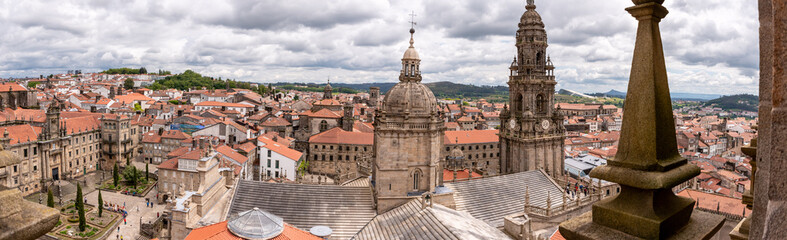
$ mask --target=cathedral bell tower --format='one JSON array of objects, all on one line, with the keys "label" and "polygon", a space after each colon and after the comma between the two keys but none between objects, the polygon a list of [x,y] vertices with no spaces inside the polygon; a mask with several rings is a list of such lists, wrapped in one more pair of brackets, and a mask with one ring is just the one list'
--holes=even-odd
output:
[{"label": "cathedral bell tower", "polygon": [[410,46],[405,52],[402,59],[402,67],[399,78],[400,82],[395,85],[386,93],[380,109],[374,121],[374,150],[375,156],[372,171],[378,213],[385,212],[423,194],[433,193],[440,187],[442,175],[442,168],[440,164],[444,139],[445,125],[434,94],[428,87],[421,83],[420,58],[414,47],[413,35],[415,30],[411,28]]},{"label": "cathedral bell tower", "polygon": [[535,11],[536,7],[533,0],[528,0],[525,11],[520,19],[515,36],[517,52],[509,68],[510,74],[508,83],[509,89],[510,108],[503,111],[500,117],[502,126],[500,131],[501,153],[501,173],[505,174],[539,169],[543,170],[553,177],[562,176],[564,161],[563,148],[564,130],[562,117],[554,108],[555,81],[554,67],[547,53],[547,36],[540,14]]}]

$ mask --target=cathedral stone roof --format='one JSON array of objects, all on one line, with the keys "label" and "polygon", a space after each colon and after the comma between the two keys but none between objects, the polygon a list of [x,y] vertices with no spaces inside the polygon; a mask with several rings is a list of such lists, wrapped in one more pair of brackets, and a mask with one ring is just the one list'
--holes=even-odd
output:
[{"label": "cathedral stone roof", "polygon": [[402,82],[398,83],[385,94],[383,109],[387,114],[402,114],[409,113],[409,115],[415,115],[432,116],[438,112],[438,106],[433,92],[425,85],[419,82]]}]

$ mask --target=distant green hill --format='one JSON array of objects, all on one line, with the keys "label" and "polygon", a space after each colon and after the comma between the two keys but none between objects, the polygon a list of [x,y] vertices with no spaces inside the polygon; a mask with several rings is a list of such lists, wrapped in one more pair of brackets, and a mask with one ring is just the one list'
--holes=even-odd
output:
[{"label": "distant green hill", "polygon": [[[453,83],[445,82],[439,82],[425,83],[433,92],[437,98],[450,98],[454,99],[465,98],[478,99],[483,98],[491,102],[504,102],[508,100],[508,87],[504,86],[479,86],[464,84]],[[347,93],[362,92],[367,92],[370,87],[379,87],[381,92],[385,93],[397,83],[389,82],[385,83],[361,83],[357,84],[341,83],[330,83],[334,89],[334,92],[343,92]],[[302,83],[276,83],[272,85],[282,89],[293,89],[303,91],[308,91],[317,92],[321,91],[326,84]]]},{"label": "distant green hill", "polygon": [[716,106],[728,111],[734,111],[738,110],[747,111],[758,111],[759,100],[758,96],[749,94],[741,94],[737,95],[724,96],[716,99],[707,101],[703,106]]}]

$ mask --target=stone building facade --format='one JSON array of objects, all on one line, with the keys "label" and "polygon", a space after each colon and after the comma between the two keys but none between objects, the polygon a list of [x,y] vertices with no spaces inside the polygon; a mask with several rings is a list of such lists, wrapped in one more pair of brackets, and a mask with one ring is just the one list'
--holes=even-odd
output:
[{"label": "stone building facade", "polygon": [[563,117],[553,107],[553,102],[556,83],[554,73],[554,67],[546,52],[547,45],[547,35],[540,15],[535,11],[536,7],[532,2],[528,2],[525,13],[521,17],[516,37],[517,52],[510,68],[509,86],[510,96],[510,109],[504,108],[500,117],[502,125],[500,129],[500,169],[502,174],[513,173],[537,169],[542,169],[555,179],[562,176],[564,161],[563,149],[565,129],[563,125]]},{"label": "stone building facade", "polygon": [[305,157],[309,164],[309,171],[313,173],[334,177],[339,174],[339,169],[346,173],[354,173],[358,171],[358,161],[363,161],[370,160],[374,155],[373,149],[374,135],[370,132],[362,132],[346,131],[341,128],[337,127],[325,132],[312,136],[309,140],[309,154]]},{"label": "stone building facade", "polygon": [[[499,174],[500,152],[500,144],[498,136],[498,130],[473,130],[469,131],[447,131],[445,134],[445,142],[443,156],[448,156],[455,149],[459,149],[464,156],[463,160],[467,168],[478,170],[492,176]],[[446,166],[445,159],[442,165]]]},{"label": "stone building facade", "polygon": [[402,69],[399,77],[400,81],[385,94],[382,107],[374,121],[374,140],[375,162],[373,169],[373,177],[378,214],[385,212],[408,201],[411,197],[433,192],[441,185],[442,173],[441,162],[445,128],[444,122],[435,97],[431,90],[421,83],[420,59],[414,47],[412,35],[415,31],[411,29],[410,47],[406,50],[402,59]]},{"label": "stone building facade", "polygon": [[0,140],[4,148],[20,157],[23,161],[19,164],[10,166],[4,171],[0,171],[0,185],[19,189],[23,195],[28,195],[40,190],[52,180],[57,180],[78,177],[96,170],[98,161],[100,157],[99,148],[99,140],[100,124],[96,117],[88,116],[60,119],[60,103],[55,101],[48,108],[43,126],[37,126],[26,123],[0,127],[3,136]]},{"label": "stone building facade", "polygon": [[101,164],[102,169],[112,169],[115,163],[121,166],[125,166],[127,160],[131,161],[136,153],[136,149],[139,144],[139,126],[131,124],[130,118],[126,116],[110,114],[101,118],[101,122],[102,126],[101,131],[101,148],[102,153]]}]

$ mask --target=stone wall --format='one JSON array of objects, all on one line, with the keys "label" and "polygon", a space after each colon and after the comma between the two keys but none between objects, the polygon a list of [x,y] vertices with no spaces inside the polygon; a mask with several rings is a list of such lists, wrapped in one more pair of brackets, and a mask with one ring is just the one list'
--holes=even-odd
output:
[{"label": "stone wall", "polygon": [[755,190],[750,239],[787,239],[787,228],[784,227],[787,222],[787,180],[781,173],[787,172],[787,144],[774,142],[773,136],[784,136],[787,132],[787,85],[787,12],[787,0],[759,0],[760,40],[760,94],[758,140],[757,157],[758,167],[754,189]]}]

